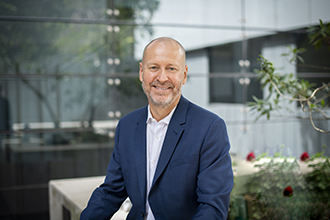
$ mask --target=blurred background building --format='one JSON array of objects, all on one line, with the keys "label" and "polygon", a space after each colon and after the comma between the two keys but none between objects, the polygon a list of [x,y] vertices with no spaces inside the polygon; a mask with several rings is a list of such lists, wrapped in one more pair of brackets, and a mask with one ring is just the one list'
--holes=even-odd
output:
[{"label": "blurred background building", "polygon": [[[161,36],[173,37],[183,44],[187,51],[187,63],[189,67],[188,82],[183,88],[183,96],[221,116],[226,121],[232,147],[231,154],[244,158],[249,151],[275,153],[284,144],[283,154],[297,157],[305,150],[311,154],[322,151],[322,145],[330,143],[330,135],[316,132],[311,126],[309,120],[300,120],[293,117],[275,117],[270,120],[262,119],[255,122],[246,104],[254,96],[261,98],[268,94],[260,88],[254,69],[259,68],[258,58],[261,54],[271,61],[282,72],[294,74],[319,85],[330,80],[329,70],[292,66],[281,54],[287,52],[287,45],[296,48],[307,47],[308,53],[302,55],[306,63],[329,67],[330,57],[326,47],[315,51],[308,43],[306,27],[319,25],[319,18],[325,23],[330,21],[330,1],[326,0],[185,0],[107,0],[100,1],[84,0],[64,1],[0,0],[0,144],[1,148],[0,163],[0,219],[48,219],[48,181],[54,179],[71,178],[104,175],[114,146],[113,137],[118,120],[128,113],[147,104],[138,76],[138,66],[144,46],[153,38]],[[318,125],[330,131],[330,121],[319,121]],[[330,155],[329,145],[324,154]],[[294,102],[293,107],[299,109]]]}]

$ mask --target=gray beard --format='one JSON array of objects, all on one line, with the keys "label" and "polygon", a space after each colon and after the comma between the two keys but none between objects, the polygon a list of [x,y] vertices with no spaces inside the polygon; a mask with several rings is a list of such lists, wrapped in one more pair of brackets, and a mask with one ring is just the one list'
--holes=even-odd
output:
[{"label": "gray beard", "polygon": [[[170,106],[177,98],[180,94],[180,92],[176,93],[178,94],[172,94],[169,98],[169,99],[163,102],[157,101],[147,90],[146,86],[144,82],[142,82],[142,86],[143,90],[147,97],[150,102],[157,107],[160,108],[164,109]],[[178,89],[178,91],[180,91],[181,87],[181,85]]]}]

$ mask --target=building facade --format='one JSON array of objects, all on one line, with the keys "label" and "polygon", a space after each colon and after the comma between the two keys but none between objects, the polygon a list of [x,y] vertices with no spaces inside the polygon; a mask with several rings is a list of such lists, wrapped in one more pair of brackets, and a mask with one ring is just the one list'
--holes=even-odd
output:
[{"label": "building facade", "polygon": [[[287,52],[287,44],[293,48],[308,47],[306,27],[318,25],[320,18],[325,23],[330,21],[330,2],[326,0],[274,0],[270,1],[256,0],[172,0],[168,1],[148,0],[131,1],[125,0],[86,1],[80,0],[68,1],[10,1],[2,0],[0,6],[1,47],[0,76],[1,97],[0,122],[1,165],[0,192],[0,219],[48,219],[48,181],[54,179],[71,178],[104,175],[114,144],[113,137],[118,120],[128,113],[147,104],[138,77],[138,64],[141,58],[143,48],[151,39],[161,36],[173,37],[182,43],[187,50],[188,80],[182,91],[185,97],[224,118],[227,124],[233,154],[243,159],[251,150],[257,154],[267,152],[271,154],[279,151],[284,144],[283,153],[297,157],[306,150],[311,154],[322,151],[322,145],[330,143],[330,136],[316,131],[312,128],[309,121],[290,117],[271,117],[271,121],[262,118],[256,122],[246,103],[252,100],[252,95],[261,98],[267,96],[267,89],[261,90],[254,70],[259,68],[258,58],[261,54],[271,61],[278,70],[286,74],[291,73],[316,83],[329,82],[329,70],[309,69],[290,65],[281,54]],[[325,48],[315,52],[310,46],[304,59],[310,63],[329,66],[330,54]],[[329,121],[321,121],[316,124],[330,131]],[[300,114],[297,103],[287,104]],[[329,145],[324,152],[330,156]]]}]

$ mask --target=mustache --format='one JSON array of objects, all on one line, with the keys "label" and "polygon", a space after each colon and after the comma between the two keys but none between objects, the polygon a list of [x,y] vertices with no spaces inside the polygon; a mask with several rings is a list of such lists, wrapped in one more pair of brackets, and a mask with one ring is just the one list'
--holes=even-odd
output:
[{"label": "mustache", "polygon": [[155,82],[154,80],[151,84],[150,82],[150,86],[163,86],[166,87],[164,86],[168,87],[172,87],[173,89],[174,85],[170,82],[166,82],[162,83],[157,80]]}]

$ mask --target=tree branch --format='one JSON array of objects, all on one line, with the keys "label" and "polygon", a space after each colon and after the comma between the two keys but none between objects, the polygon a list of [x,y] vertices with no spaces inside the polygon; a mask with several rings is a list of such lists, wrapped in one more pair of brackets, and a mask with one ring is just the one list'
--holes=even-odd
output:
[{"label": "tree branch", "polygon": [[293,101],[300,101],[305,102],[309,101],[315,96],[317,92],[327,87],[330,87],[330,83],[324,85],[315,89],[312,94],[309,98],[299,99],[301,98],[296,99],[294,98],[290,98],[286,96],[279,90],[277,86],[268,73],[267,73],[271,84],[273,85],[275,89],[281,97],[282,97],[288,100]]},{"label": "tree branch", "polygon": [[312,109],[310,101],[306,102],[308,103],[309,109],[309,115],[310,121],[314,129],[322,133],[330,133],[330,131],[326,131],[315,126],[312,115]]},{"label": "tree branch", "polygon": [[[330,131],[326,131],[315,126],[314,121],[312,115],[312,110],[313,110],[311,101],[310,100],[315,96],[317,92],[330,86],[330,83],[324,85],[315,89],[309,98],[300,98],[296,99],[294,98],[290,98],[284,95],[278,88],[276,84],[272,79],[269,74],[270,73],[267,73],[269,80],[269,81],[280,96],[288,100],[293,101],[299,101],[301,105],[303,113],[304,111],[305,113],[305,104],[306,102],[308,106],[309,118],[311,123],[314,129],[322,133],[330,133]],[[323,115],[325,119],[330,119],[328,115],[323,111],[320,109],[316,107],[313,108],[319,113]],[[330,96],[330,94],[328,94],[324,96],[321,98],[326,98]],[[319,99],[315,100],[318,101]]]}]

